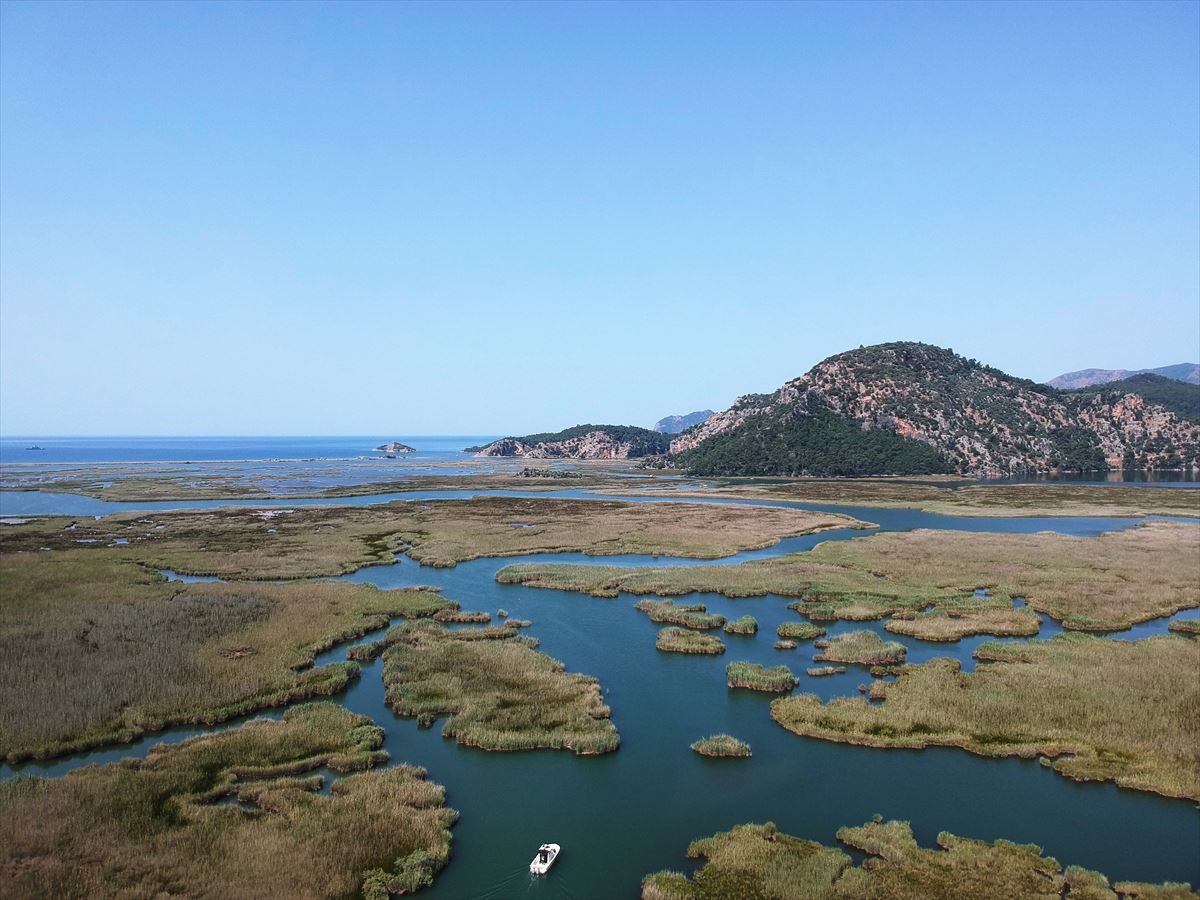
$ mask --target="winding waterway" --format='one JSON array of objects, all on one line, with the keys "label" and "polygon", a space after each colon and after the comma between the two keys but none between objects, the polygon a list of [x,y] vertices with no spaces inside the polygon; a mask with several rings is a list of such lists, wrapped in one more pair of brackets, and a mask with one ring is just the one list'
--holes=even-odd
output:
[{"label": "winding waterway", "polygon": [[[401,556],[397,565],[370,566],[342,578],[386,588],[433,584],[468,610],[508,610],[513,617],[531,620],[542,649],[576,671],[599,677],[623,742],[617,753],[584,758],[562,751],[495,753],[465,748],[392,713],[384,703],[380,661],[370,662],[339,702],[383,725],[392,761],[419,764],[447,788],[448,803],[460,810],[451,862],[424,897],[634,897],[644,874],[664,868],[691,869],[683,854],[689,841],[744,822],[774,821],[786,832],[833,845],[838,826],[860,824],[875,814],[910,820],[920,843],[931,847],[941,829],[969,837],[1037,843],[1062,863],[1096,868],[1114,879],[1200,881],[1200,815],[1195,804],[1102,784],[1072,782],[1032,760],[982,758],[956,749],[878,750],[797,737],[771,722],[768,695],[727,689],[723,669],[732,660],[788,664],[802,679],[797,691],[829,697],[854,693],[870,676],[859,666],[840,676],[813,679],[802,673],[815,652],[808,643],[791,652],[773,649],[777,625],[801,619],[780,596],[733,600],[710,594],[688,597],[731,619],[749,613],[760,621],[757,636],[721,635],[729,650],[717,657],[662,654],[653,646],[658,627],[632,608],[634,598],[597,599],[581,594],[496,584],[495,573],[505,565],[547,559],[546,555],[473,560],[450,569],[429,569]],[[1138,519],[953,517],[906,510],[755,502],[841,512],[894,531],[916,528],[1093,535],[1136,525]],[[3,514],[105,515],[119,511],[235,506],[364,505],[397,499],[426,501],[506,492],[438,491],[316,501],[116,503],[42,493],[35,509],[3,495]],[[885,633],[881,623],[833,623],[830,634],[868,627],[907,645],[911,662],[950,656],[973,668],[972,651],[988,637],[937,644]],[[129,745],[16,769],[23,774],[59,775],[83,764],[142,754],[160,740],[178,741],[199,730],[179,729]],[[705,759],[688,749],[694,739],[724,731],[750,742],[754,756],[747,760]],[[809,549],[822,541],[863,536],[850,529],[796,538],[719,561],[722,565]],[[648,556],[598,557],[555,553],[556,561],[614,565],[710,565],[714,562]],[[526,868],[537,844],[551,839],[563,845],[564,853],[549,878],[532,879]],[[1165,618],[1117,635],[1128,639],[1166,632]],[[346,658],[344,644],[319,656],[318,665]],[[585,491],[526,494],[595,498]],[[1043,615],[1042,638],[1061,630]]]}]

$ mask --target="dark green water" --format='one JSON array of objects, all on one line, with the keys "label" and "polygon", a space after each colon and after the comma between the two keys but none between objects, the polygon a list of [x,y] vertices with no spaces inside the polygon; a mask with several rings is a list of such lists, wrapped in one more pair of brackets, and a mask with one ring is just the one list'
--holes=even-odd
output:
[{"label": "dark green water", "polygon": [[[369,665],[340,702],[383,725],[391,759],[425,766],[460,813],[451,862],[424,897],[635,897],[644,874],[663,868],[691,869],[683,854],[690,840],[745,822],[774,821],[788,833],[833,844],[838,826],[860,824],[876,813],[912,821],[918,840],[931,847],[940,829],[975,838],[1038,843],[1062,863],[1096,868],[1114,879],[1200,881],[1200,814],[1194,804],[1101,784],[1073,783],[1032,761],[983,759],[954,749],[876,750],[798,738],[773,723],[769,716],[770,695],[728,690],[723,679],[726,662],[739,659],[790,666],[802,679],[798,691],[830,696],[850,694],[870,676],[857,666],[844,676],[814,679],[802,674],[814,651],[809,645],[790,652],[772,649],[778,623],[801,620],[779,596],[730,601],[716,594],[695,599],[729,618],[752,613],[761,625],[757,636],[722,635],[729,650],[719,658],[662,654],[653,647],[658,627],[632,608],[634,598],[603,599],[495,583],[496,570],[519,559],[473,561],[451,569],[425,569],[410,561],[360,570],[347,579],[391,587],[435,583],[466,609],[509,610],[514,617],[531,619],[542,649],[574,670],[599,677],[622,739],[620,751],[600,757],[578,757],[564,750],[501,754],[464,748],[391,713],[384,704],[379,661]],[[890,529],[929,527],[1092,534],[1133,524],[1132,520],[1060,519],[960,519],[896,510],[844,509]],[[754,751],[749,760],[710,760],[695,755],[688,746],[699,737],[722,731],[749,741]],[[953,655],[971,668],[970,653],[985,637],[947,645],[900,638],[910,649],[910,661]],[[56,775],[82,763],[144,753],[153,740],[136,747],[110,750],[22,770]],[[549,877],[533,879],[526,868],[539,842],[560,842],[564,852]],[[792,539],[778,547],[742,555],[731,561],[802,550],[839,534]],[[648,565],[648,557],[603,558],[561,553],[554,560]],[[1131,638],[1166,632],[1162,619],[1121,636]],[[345,646],[321,656],[319,663],[344,658]],[[837,623],[831,633],[865,627],[860,623]],[[1059,630],[1044,617],[1043,637]]]}]

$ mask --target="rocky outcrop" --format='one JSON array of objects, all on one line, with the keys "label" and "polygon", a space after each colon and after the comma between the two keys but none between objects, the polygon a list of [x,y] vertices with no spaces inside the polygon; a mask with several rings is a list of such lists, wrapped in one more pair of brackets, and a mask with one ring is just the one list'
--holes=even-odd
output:
[{"label": "rocky outcrop", "polygon": [[697,425],[701,424],[714,414],[712,410],[701,410],[682,415],[672,415],[659,420],[654,426],[653,430],[666,434],[677,434]]},{"label": "rocky outcrop", "polygon": [[377,452],[390,453],[407,453],[416,452],[415,448],[396,441],[391,441],[373,449]]},{"label": "rocky outcrop", "polygon": [[581,425],[561,432],[502,438],[483,447],[468,448],[480,456],[520,457],[531,459],[584,459],[593,460],[637,458],[664,454],[668,448],[668,437],[648,429],[629,426],[603,426]]},{"label": "rocky outcrop", "polygon": [[[1112,468],[1168,469],[1200,466],[1200,427],[1134,394],[1065,394],[1004,373],[944,349],[916,343],[895,343],[868,347],[831,357],[770,395],[751,395],[671,441],[671,453],[696,472],[715,474],[880,474],[946,470],[985,476]],[[870,454],[868,462],[839,469],[827,450],[832,444],[839,455]]]}]

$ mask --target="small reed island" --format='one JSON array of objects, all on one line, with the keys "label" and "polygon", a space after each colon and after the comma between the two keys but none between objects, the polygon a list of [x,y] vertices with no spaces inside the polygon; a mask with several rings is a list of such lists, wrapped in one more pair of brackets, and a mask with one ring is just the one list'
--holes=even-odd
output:
[{"label": "small reed island", "polygon": [[807,622],[787,622],[778,626],[777,634],[780,639],[789,640],[808,640],[826,635],[825,629]]},{"label": "small reed island", "polygon": [[730,735],[721,733],[704,738],[691,744],[691,749],[702,756],[744,758],[752,756],[749,744]]},{"label": "small reed island", "polygon": [[798,684],[798,680],[785,664],[768,668],[757,664],[739,661],[728,664],[726,671],[728,687],[733,688],[741,688],[766,692],[789,692]]},{"label": "small reed island", "polygon": [[718,655],[725,652],[725,646],[719,637],[676,626],[670,626],[659,631],[656,643],[657,649],[664,652],[672,652],[688,654],[699,654]]},{"label": "small reed island", "polygon": [[908,648],[897,642],[884,642],[874,631],[862,630],[837,636],[828,640],[816,641],[815,646],[823,651],[815,656],[813,660],[821,662],[851,663],[872,666],[892,665],[904,662]]},{"label": "small reed island", "polygon": [[750,635],[756,635],[758,628],[758,622],[753,616],[745,615],[737,619],[729,621],[724,625],[723,629],[727,634]]}]

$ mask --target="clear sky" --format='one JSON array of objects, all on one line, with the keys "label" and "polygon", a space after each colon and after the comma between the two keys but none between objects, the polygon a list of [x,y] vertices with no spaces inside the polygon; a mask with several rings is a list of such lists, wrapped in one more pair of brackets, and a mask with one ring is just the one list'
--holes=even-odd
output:
[{"label": "clear sky", "polygon": [[766,4],[84,4],[4,2],[0,8],[0,431],[10,434],[160,434],[521,433],[588,421],[639,424],[774,388],[834,352],[889,339],[924,339],[1035,380],[1083,367],[1152,367],[1200,358],[1200,5],[1196,3]]}]

